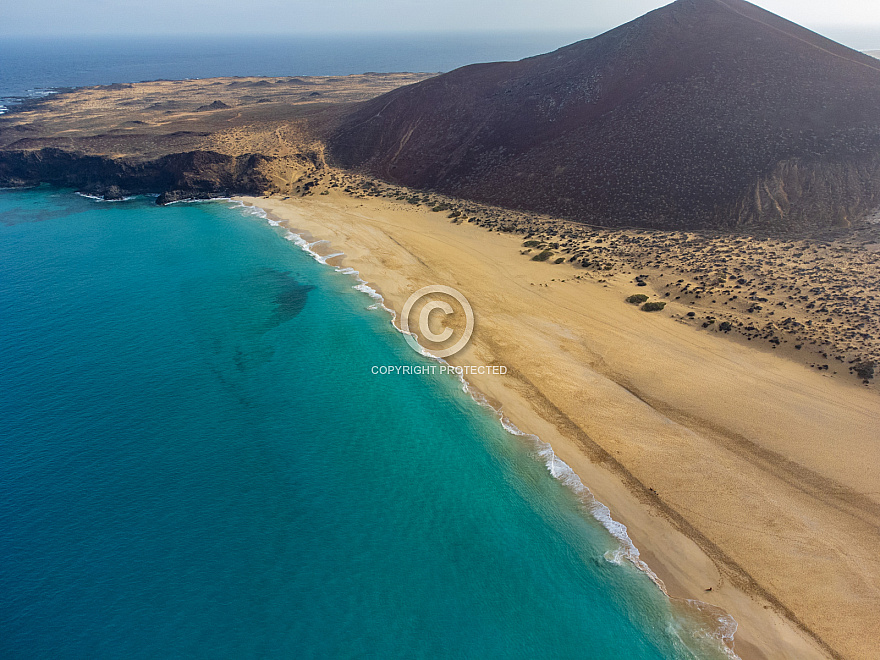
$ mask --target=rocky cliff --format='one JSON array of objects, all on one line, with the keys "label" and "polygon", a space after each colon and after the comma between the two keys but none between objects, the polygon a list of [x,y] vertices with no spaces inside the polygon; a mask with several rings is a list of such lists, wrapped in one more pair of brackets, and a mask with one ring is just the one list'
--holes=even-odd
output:
[{"label": "rocky cliff", "polygon": [[234,194],[258,194],[266,188],[267,182],[259,167],[267,161],[266,157],[256,154],[233,156],[207,151],[197,151],[167,155],[146,161],[83,154],[52,147],[37,150],[0,152],[0,185],[21,186],[48,183],[110,198],[128,194],[149,193],[161,193],[158,202],[163,203],[185,198],[197,198]]}]

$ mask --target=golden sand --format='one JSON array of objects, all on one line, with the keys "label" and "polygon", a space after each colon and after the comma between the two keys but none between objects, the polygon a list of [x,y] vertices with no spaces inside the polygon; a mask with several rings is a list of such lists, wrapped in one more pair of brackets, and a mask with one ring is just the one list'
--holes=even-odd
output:
[{"label": "golden sand", "polygon": [[469,347],[449,360],[453,364],[494,364],[508,366],[507,376],[468,376],[470,382],[497,404],[515,425],[547,441],[626,528],[645,561],[662,579],[672,597],[702,600],[726,610],[737,620],[736,651],[744,659],[875,658],[880,632],[880,564],[876,552],[880,535],[880,399],[875,391],[823,374],[788,359],[674,320],[675,302],[663,313],[650,314],[622,301],[633,291],[630,279],[618,274],[601,281],[572,267],[532,261],[520,255],[522,238],[467,224],[453,224],[444,215],[394,200],[356,198],[335,190],[320,196],[288,198],[244,198],[245,203],[260,206],[294,231],[329,241],[330,251],[346,253],[340,264],[354,269],[385,297],[386,305],[398,311],[412,292],[430,283],[452,286],[468,297],[478,321]]}]

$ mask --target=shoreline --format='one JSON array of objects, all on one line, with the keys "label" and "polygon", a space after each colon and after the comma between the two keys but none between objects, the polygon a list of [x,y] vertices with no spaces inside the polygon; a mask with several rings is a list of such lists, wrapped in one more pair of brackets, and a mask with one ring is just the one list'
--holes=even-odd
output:
[{"label": "shoreline", "polygon": [[[743,462],[745,449],[731,445],[719,429],[693,424],[693,411],[664,407],[639,379],[609,378],[601,355],[584,351],[565,326],[529,316],[524,326],[505,305],[516,303],[516,298],[505,298],[500,310],[491,300],[503,286],[469,289],[469,283],[485,281],[478,271],[497,256],[498,270],[511,275],[521,265],[532,275],[548,265],[523,262],[518,252],[520,238],[470,226],[454,226],[439,216],[384,200],[365,200],[330,191],[327,197],[289,199],[236,198],[243,203],[260,207],[287,226],[328,242],[345,268],[352,268],[385,298],[387,308],[396,310],[417,284],[448,282],[480,305],[474,309],[496,312],[480,319],[483,328],[475,334],[470,347],[450,362],[490,364],[503,357],[515,372],[504,382],[488,377],[470,377],[469,382],[490,400],[503,403],[502,412],[516,427],[547,442],[626,528],[645,561],[664,582],[672,598],[699,600],[728,612],[739,623],[735,649],[743,659],[844,657],[834,644],[825,645],[812,616],[822,617],[822,611],[791,600],[788,591],[772,593],[765,588],[768,573],[754,577],[741,565],[746,558],[752,571],[754,556],[736,555],[754,540],[729,538],[701,522],[707,512],[682,506],[679,497],[666,498],[663,468],[646,471],[638,450],[671,453],[687,435],[705,434],[675,462],[697,464],[691,476],[707,496],[718,486],[716,477],[727,479],[765,477],[766,487],[742,491],[757,501],[791,484],[765,473],[768,466]],[[792,386],[792,377],[833,389],[835,396],[858,396],[875,408],[859,411],[870,424],[877,420],[874,394],[805,372],[779,357],[732,345],[722,337],[706,337],[669,319],[650,318],[651,329],[672,330],[676,350],[700,349],[692,361],[703,357],[753,367],[785,372],[770,384],[777,389]],[[542,373],[542,366],[516,348],[518,343],[527,343],[596,392],[592,398],[638,419],[621,421],[604,413],[585,419],[552,374]],[[614,307],[607,306],[610,285],[580,282],[593,296],[604,295],[602,311],[630,314],[621,327],[632,325],[632,312],[610,291]],[[790,571],[792,557],[775,558],[770,554],[766,571],[798,581]],[[554,278],[550,292],[542,286],[541,295],[556,304],[571,302]],[[657,423],[667,427],[659,443],[639,436],[654,432]],[[516,296],[538,292],[517,281]],[[827,563],[821,563],[822,578],[837,579]],[[865,613],[849,623],[850,632],[857,634]],[[521,335],[513,338],[499,324],[511,323]],[[806,414],[799,399],[790,403],[794,414]],[[862,630],[860,643],[869,648],[871,630]],[[635,455],[624,456],[624,442],[635,446]],[[778,520],[776,527],[797,524],[799,520]],[[856,599],[840,619],[864,603]],[[712,475],[712,460],[741,465],[719,465]],[[616,325],[601,318],[605,333]],[[730,518],[742,518],[743,511],[730,510]],[[846,602],[846,594],[837,589],[833,596]],[[657,377],[656,363],[647,375]],[[658,347],[669,349],[666,336]],[[795,513],[813,515],[808,507]],[[821,599],[831,595],[819,588]],[[738,474],[746,466],[751,474]]]},{"label": "shoreline", "polygon": [[[501,403],[490,401],[464,374],[456,373],[463,390],[477,406],[489,409],[506,432],[522,440],[528,439],[533,444],[535,459],[541,462],[551,477],[564,485],[592,518],[598,522],[619,545],[612,557],[605,556],[606,561],[617,564],[627,561],[652,581],[669,600],[671,610],[697,630],[707,623],[710,638],[716,640],[720,652],[732,660],[742,660],[735,650],[735,635],[739,625],[733,617],[722,609],[702,600],[671,596],[665,583],[642,558],[640,551],[629,535],[626,525],[614,519],[610,508],[600,501],[572,468],[558,456],[552,446],[536,435],[521,430],[506,416]],[[389,314],[392,327],[402,335],[409,334],[396,323],[400,317],[396,310],[387,306],[385,297],[366,280],[361,277],[361,271],[329,263],[331,259],[345,260],[345,252],[331,252],[323,256],[312,248],[319,244],[333,245],[326,239],[317,239],[310,232],[299,230],[283,223],[258,205],[249,206],[242,198],[216,198],[239,203],[243,209],[250,209],[253,215],[267,221],[269,225],[288,229],[285,237],[320,264],[332,267],[335,272],[352,277],[357,283],[352,287],[376,301],[370,308],[380,308]],[[420,354],[444,365],[450,363],[423,350]]]}]

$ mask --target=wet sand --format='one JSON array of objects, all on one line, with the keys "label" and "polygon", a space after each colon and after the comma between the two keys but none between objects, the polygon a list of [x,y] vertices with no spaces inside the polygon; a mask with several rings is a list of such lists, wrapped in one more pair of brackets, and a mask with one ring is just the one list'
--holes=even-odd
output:
[{"label": "wet sand", "polygon": [[880,593],[880,566],[875,551],[880,535],[880,397],[854,378],[835,377],[768,350],[680,321],[690,307],[674,298],[662,312],[647,313],[623,300],[648,288],[634,285],[632,272],[590,272],[567,263],[539,262],[524,254],[523,236],[497,232],[390,196],[361,196],[342,184],[305,197],[245,198],[294,230],[329,241],[325,249],[346,255],[331,262],[356,269],[398,311],[412,292],[427,284],[445,284],[460,290],[472,304],[477,321],[471,344],[450,363],[507,365],[507,376],[469,376],[469,381],[496,404],[515,425],[548,441],[628,531],[643,557],[676,598],[698,599],[724,609],[737,619],[736,652],[743,658],[873,658],[880,632],[876,609]]}]

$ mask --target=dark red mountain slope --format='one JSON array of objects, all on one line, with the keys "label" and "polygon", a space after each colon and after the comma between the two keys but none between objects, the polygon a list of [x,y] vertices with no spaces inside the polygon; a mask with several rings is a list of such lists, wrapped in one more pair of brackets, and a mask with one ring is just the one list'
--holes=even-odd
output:
[{"label": "dark red mountain slope", "polygon": [[590,223],[678,228],[762,226],[779,231],[812,229],[852,223],[880,205],[880,61],[827,39],[742,0],[680,0],[599,36],[523,61],[472,65],[389,93],[356,106],[324,129],[332,159],[341,166],[358,168],[394,182],[514,208],[544,212]]}]

